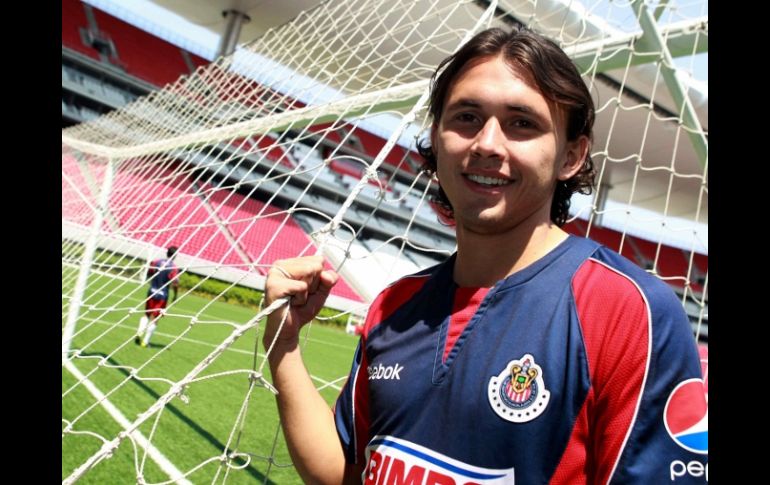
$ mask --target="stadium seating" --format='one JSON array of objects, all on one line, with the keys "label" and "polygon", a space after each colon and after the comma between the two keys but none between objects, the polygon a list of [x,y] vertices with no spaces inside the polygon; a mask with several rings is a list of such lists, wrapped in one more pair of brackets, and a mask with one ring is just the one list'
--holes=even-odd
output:
[{"label": "stadium seating", "polygon": [[119,223],[121,233],[127,237],[144,241],[162,247],[174,244],[183,247],[185,253],[211,261],[229,265],[243,265],[244,263],[212,220],[198,195],[191,188],[191,184],[185,175],[174,175],[168,168],[161,174],[153,167],[152,179],[143,172],[148,168],[142,164],[136,164],[133,169],[121,170],[117,174],[110,200],[111,214]]},{"label": "stadium seating", "polygon": [[[125,70],[129,74],[158,86],[162,86],[178,79],[180,75],[189,73],[190,69],[186,63],[182,53],[182,49],[110,15],[96,8],[92,8],[94,18],[100,35],[112,42],[115,48],[115,56],[110,58],[110,62]],[[100,54],[94,47],[84,44],[80,34],[80,29],[89,30],[89,25],[82,2],[78,0],[62,0],[62,45],[100,61]],[[191,53],[187,53],[194,68],[209,62]],[[156,62],[148,62],[149,58]]]},{"label": "stadium seating", "polygon": [[93,207],[97,207],[97,200],[94,194],[98,187],[93,187],[93,183],[100,184],[104,171],[103,166],[96,164],[90,164],[89,170],[95,180],[90,181],[83,174],[78,162],[73,156],[62,155],[62,218],[88,227],[93,221]]},{"label": "stadium seating", "polygon": [[80,32],[81,29],[87,30],[89,26],[82,2],[79,0],[62,0],[62,44],[67,47],[96,60],[100,59],[99,52],[94,48],[83,43]]},{"label": "stadium seating", "polygon": [[[139,174],[120,171],[117,177],[128,179],[115,184],[116,190],[111,197],[111,205],[117,207],[116,201],[123,197],[120,207],[104,222],[132,237],[163,246],[168,240],[186,241],[188,252],[213,261],[222,261],[226,264],[244,264],[243,259],[223,234],[224,229],[211,222],[206,206],[185,177],[169,177],[162,183],[156,175],[151,183]],[[291,217],[279,214],[279,209],[231,191],[212,191],[211,204],[232,235],[242,250],[255,261],[264,263],[298,254],[310,243],[309,237]],[[171,82],[190,71],[180,48],[120,20],[96,8],[92,8],[99,35],[109,40],[115,47],[115,57],[108,59],[130,74],[158,86]],[[89,225],[93,218],[88,206],[96,204],[93,195],[82,189],[95,182],[86,180],[74,159],[64,158],[62,217],[83,225]],[[289,154],[276,144],[276,134],[237,140],[234,144],[243,150],[265,155],[266,160],[293,167],[307,157],[303,167],[318,165],[330,156],[330,148],[324,147]],[[95,48],[85,43],[81,32],[90,30],[85,6],[80,0],[62,0],[62,44],[96,60],[103,58]],[[311,132],[321,134],[329,141],[339,143],[344,139],[348,148],[374,159],[385,143],[384,139],[350,125],[334,126],[327,124],[308,127]],[[676,248],[661,246],[656,271],[673,287],[683,289],[690,254]],[[351,187],[362,175],[364,166],[348,159],[333,159],[328,170],[322,170],[319,179],[338,187]],[[621,254],[649,270],[656,258],[657,243],[626,235]],[[442,258],[420,255],[403,264],[364,258],[371,263],[351,263],[371,271],[382,271],[383,267],[395,267],[394,275],[425,266]],[[430,220],[436,217],[432,204],[426,202],[417,210],[419,197],[409,193],[398,205],[399,210]],[[621,233],[594,225],[589,237],[615,250],[620,249]],[[402,162],[406,150],[396,145],[385,158],[385,163],[413,174],[417,154],[411,154],[412,162]],[[702,276],[708,269],[708,256],[695,253],[693,271],[690,276],[692,289],[699,293],[703,288]],[[374,216],[370,223],[382,230],[400,232],[402,223]],[[428,235],[414,231],[407,235],[415,243],[428,246],[435,242]],[[408,187],[394,180],[387,188],[390,198],[400,197]],[[586,222],[578,220],[564,227],[569,233],[585,235]],[[337,291],[360,301],[359,296],[345,284],[339,284]],[[270,95],[269,91],[257,89],[251,94],[257,104]],[[205,64],[206,60],[191,54],[187,57],[195,67]],[[96,86],[104,97],[112,97],[119,104],[118,94],[104,92],[105,86]],[[285,106],[303,107],[302,101],[288,99]],[[81,193],[74,197],[63,197],[73,191],[73,184]],[[149,193],[153,196],[142,201],[140,196]],[[358,216],[365,218],[369,215],[360,209]],[[326,199],[316,201],[320,208],[326,203]],[[264,218],[253,220],[261,210]],[[266,253],[262,250],[275,237]],[[147,217],[152,219],[152,226],[146,226]],[[377,196],[373,188],[367,195]],[[393,256],[376,254],[381,259]],[[366,242],[358,249],[365,251]],[[161,58],[163,62],[147,62]]]}]

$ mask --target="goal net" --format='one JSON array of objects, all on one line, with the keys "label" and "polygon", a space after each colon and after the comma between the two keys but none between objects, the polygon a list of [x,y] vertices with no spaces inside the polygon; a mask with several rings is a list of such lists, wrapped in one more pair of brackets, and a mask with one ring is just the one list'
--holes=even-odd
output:
[{"label": "goal net", "polygon": [[[591,196],[574,197],[567,231],[593,238],[622,253],[671,285],[681,298],[699,341],[707,343],[707,186],[707,86],[688,75],[708,48],[707,3],[637,2],[394,0],[329,0],[171,84],[106,115],[62,131],[62,481],[162,483],[235,482],[298,483],[281,432],[260,335],[265,316],[280,305],[262,306],[265,273],[275,260],[318,253],[342,276],[317,321],[303,329],[302,346],[309,371],[325,399],[333,403],[347,376],[356,342],[355,329],[376,294],[395,279],[438,263],[455,251],[454,230],[439,223],[430,200],[437,184],[423,173],[414,144],[429,133],[426,111],[429,78],[437,64],[481,29],[522,23],[556,40],[577,63],[595,99],[597,114],[593,155],[600,172],[598,190]],[[147,268],[171,246],[178,246],[179,291],[167,307],[147,347],[134,344],[148,295]]]}]

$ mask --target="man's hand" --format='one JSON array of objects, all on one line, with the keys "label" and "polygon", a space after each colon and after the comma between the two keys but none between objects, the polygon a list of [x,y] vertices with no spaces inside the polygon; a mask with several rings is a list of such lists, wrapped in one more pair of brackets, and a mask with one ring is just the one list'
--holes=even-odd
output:
[{"label": "man's hand", "polygon": [[[333,271],[324,270],[322,256],[306,257],[276,261],[268,273],[265,285],[265,306],[285,297],[291,298],[288,307],[282,306],[268,316],[263,339],[264,348],[269,349],[275,339],[275,344],[268,358],[274,386],[278,391],[276,398],[280,417],[290,455],[304,483],[323,484],[345,484],[346,465],[344,453],[335,427],[334,416],[325,400],[319,393],[304,364],[298,344],[300,328],[315,317],[323,306],[339,276]],[[278,328],[284,315],[287,319],[278,334]],[[360,485],[361,470],[357,478]]]},{"label": "man's hand", "polygon": [[[285,345],[289,347],[296,345],[300,328],[314,318],[322,308],[332,288],[336,283],[338,279],[336,272],[323,269],[323,258],[319,256],[304,257],[275,261],[268,273],[265,289],[265,307],[280,298],[289,297],[290,301],[289,313],[277,341],[277,345]],[[266,348],[270,347],[286,308],[281,307],[269,316],[263,338],[263,342]]]}]

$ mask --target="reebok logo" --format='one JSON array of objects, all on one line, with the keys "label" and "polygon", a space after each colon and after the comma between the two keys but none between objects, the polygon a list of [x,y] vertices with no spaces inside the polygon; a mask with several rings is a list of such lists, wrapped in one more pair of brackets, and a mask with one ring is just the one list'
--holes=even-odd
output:
[{"label": "reebok logo", "polygon": [[397,363],[395,365],[387,366],[383,366],[381,363],[376,365],[371,365],[367,367],[368,375],[369,380],[376,380],[380,379],[389,380],[393,379],[400,380],[400,371],[402,371],[404,367]]}]

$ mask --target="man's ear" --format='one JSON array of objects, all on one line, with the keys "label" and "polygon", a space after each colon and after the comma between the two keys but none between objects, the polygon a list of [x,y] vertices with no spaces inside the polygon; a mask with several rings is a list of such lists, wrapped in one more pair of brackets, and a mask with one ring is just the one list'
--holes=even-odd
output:
[{"label": "man's ear", "polygon": [[586,135],[581,135],[575,140],[567,142],[565,155],[563,164],[559,168],[559,173],[557,178],[561,181],[568,180],[580,171],[589,153],[591,143]]}]

